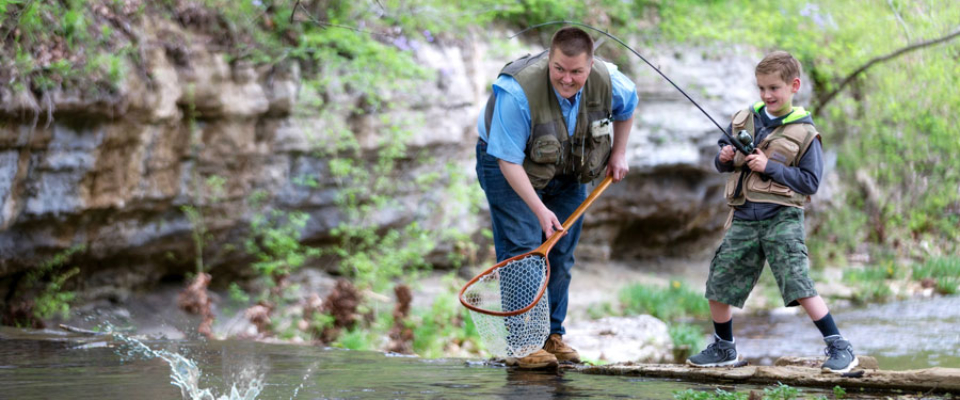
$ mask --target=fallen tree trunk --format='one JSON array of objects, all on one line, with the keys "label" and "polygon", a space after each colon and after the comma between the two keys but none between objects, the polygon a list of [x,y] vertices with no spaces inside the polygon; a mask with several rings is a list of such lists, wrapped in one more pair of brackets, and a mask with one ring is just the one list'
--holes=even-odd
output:
[{"label": "fallen tree trunk", "polygon": [[960,393],[960,369],[939,367],[919,370],[889,371],[876,369],[876,360],[870,357],[861,357],[862,368],[855,369],[849,373],[841,375],[821,371],[816,361],[795,358],[778,360],[776,366],[746,366],[735,368],[698,368],[674,364],[621,364],[578,367],[577,371],[590,374],[623,375],[678,379],[688,381],[722,384],[775,384],[780,383],[797,387],[817,387],[830,388],[840,386],[849,392],[862,389],[876,391],[921,391],[927,393]]}]

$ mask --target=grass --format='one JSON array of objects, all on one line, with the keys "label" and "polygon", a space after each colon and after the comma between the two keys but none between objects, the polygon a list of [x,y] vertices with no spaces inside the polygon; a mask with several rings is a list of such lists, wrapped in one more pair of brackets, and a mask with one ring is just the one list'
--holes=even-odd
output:
[{"label": "grass", "polygon": [[914,265],[912,269],[912,279],[917,281],[932,280],[935,288],[937,292],[946,295],[956,294],[960,285],[960,257],[935,257],[921,264]]},{"label": "grass", "polygon": [[[702,292],[691,290],[686,284],[674,278],[667,287],[639,284],[632,284],[621,289],[619,296],[623,315],[635,315],[648,314],[667,323],[670,337],[675,349],[688,352],[698,351],[703,345],[703,333],[701,329],[695,326],[676,322],[681,319],[694,318],[702,319],[709,318],[709,305]],[[588,314],[592,317],[602,314],[612,314],[613,308],[609,303],[603,303],[597,306],[591,306],[588,310]],[[675,358],[686,358],[687,353],[675,354]]]},{"label": "grass", "polygon": [[925,287],[933,287],[937,293],[944,295],[952,295],[960,292],[960,257],[949,256],[945,257],[934,257],[908,267],[897,261],[892,257],[882,257],[878,263],[860,268],[852,268],[844,271],[843,281],[854,289],[853,301],[859,304],[887,301],[896,297],[891,285],[899,281],[910,281],[919,282]]},{"label": "grass", "polygon": [[691,290],[681,280],[671,280],[670,285],[666,288],[658,286],[639,284],[634,284],[627,286],[620,291],[619,297],[624,315],[633,315],[648,314],[664,321],[675,321],[682,318],[704,318],[709,317],[709,304],[704,298],[702,292]]},{"label": "grass", "polygon": [[441,294],[435,299],[430,307],[423,308],[417,307],[412,310],[410,319],[408,323],[413,330],[414,336],[413,347],[415,352],[423,357],[434,358],[445,356],[448,345],[452,344],[461,349],[480,349],[482,345],[479,333],[465,308],[460,305],[457,299],[460,283],[452,273],[445,277],[443,282],[448,291]]},{"label": "grass", "polygon": [[862,268],[845,270],[843,276],[843,281],[854,288],[854,296],[852,300],[856,303],[861,304],[886,301],[895,295],[894,294],[889,283],[892,280],[906,278],[906,273],[893,259],[886,259],[877,264]]},{"label": "grass", "polygon": [[701,328],[697,326],[686,324],[671,324],[668,329],[670,337],[675,349],[679,349],[675,353],[676,362],[680,362],[690,355],[695,353],[704,347],[704,334]]},{"label": "grass", "polygon": [[[753,391],[749,392],[730,392],[718,388],[714,392],[689,389],[682,391],[675,391],[673,397],[677,400],[745,400],[755,398],[755,396],[764,400],[791,400],[807,397],[802,397],[803,392],[801,389],[780,383],[763,389],[762,394]],[[843,389],[838,386],[833,389],[835,399],[840,399],[847,394]],[[814,399],[826,399],[826,396],[819,396]]]}]

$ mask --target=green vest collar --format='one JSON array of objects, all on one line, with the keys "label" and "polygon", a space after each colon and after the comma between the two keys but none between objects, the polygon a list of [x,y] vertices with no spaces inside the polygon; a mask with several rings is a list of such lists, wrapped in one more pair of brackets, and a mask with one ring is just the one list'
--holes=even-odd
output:
[{"label": "green vest collar", "polygon": [[802,107],[794,107],[790,114],[787,115],[783,122],[784,124],[788,124],[799,120],[810,115],[811,114]]},{"label": "green vest collar", "polygon": [[[793,107],[792,111],[783,119],[782,124],[788,124],[799,120],[810,115],[811,114],[802,107]],[[759,113],[762,108],[763,108],[765,103],[762,101],[760,101],[755,103],[753,107],[755,112]]]}]

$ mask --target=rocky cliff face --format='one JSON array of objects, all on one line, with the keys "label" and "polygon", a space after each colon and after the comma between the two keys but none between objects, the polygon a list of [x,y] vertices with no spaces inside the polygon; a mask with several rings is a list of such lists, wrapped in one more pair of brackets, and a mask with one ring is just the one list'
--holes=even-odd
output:
[{"label": "rocky cliff face", "polygon": [[[0,260],[0,278],[16,273],[74,245],[85,245],[87,250],[79,260],[89,286],[146,287],[168,276],[179,276],[191,269],[194,250],[191,222],[181,207],[188,204],[203,207],[213,239],[207,252],[224,255],[207,261],[228,272],[242,257],[219,251],[243,236],[253,211],[246,200],[254,191],[266,191],[273,207],[306,211],[311,217],[303,239],[320,244],[330,240],[330,229],[344,218],[334,201],[338,188],[326,161],[310,150],[312,141],[327,134],[329,121],[296,111],[303,92],[297,65],[259,66],[229,62],[198,40],[179,48],[144,45],[143,70],[128,74],[119,93],[111,97],[86,98],[81,92],[59,91],[38,99],[33,94],[0,87]],[[626,181],[613,186],[587,214],[581,256],[600,259],[687,255],[711,251],[727,213],[721,199],[722,178],[711,168],[719,130],[677,91],[638,59],[622,67],[637,83],[641,100],[629,146],[631,173]],[[473,177],[476,118],[497,71],[511,56],[497,56],[480,40],[468,45],[422,45],[415,50],[415,57],[436,76],[414,93],[393,93],[400,107],[373,114],[343,114],[341,121],[358,137],[364,149],[374,149],[384,121],[415,116],[423,121],[407,152],[432,157],[430,165],[407,162],[402,173],[408,177],[449,164]],[[743,50],[662,47],[642,50],[725,127],[729,115],[755,99],[752,68],[760,53]],[[410,192],[398,200],[406,207],[380,213],[376,223],[387,226],[417,218],[436,230],[452,223],[465,232],[476,232],[489,223],[484,209],[477,216],[465,209],[446,208],[444,217],[417,214],[424,202],[445,204],[443,194]],[[189,36],[176,25],[147,22],[143,28],[144,44],[169,34]],[[214,175],[225,179],[216,199],[197,182]],[[294,183],[300,177],[313,176],[319,184],[312,187]],[[363,100],[348,96],[327,101],[357,103]]]}]

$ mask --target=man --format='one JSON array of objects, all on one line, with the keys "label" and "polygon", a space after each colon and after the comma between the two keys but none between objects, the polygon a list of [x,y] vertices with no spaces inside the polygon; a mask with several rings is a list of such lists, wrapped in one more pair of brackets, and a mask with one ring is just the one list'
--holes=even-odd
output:
[{"label": "man", "polygon": [[[638,99],[634,83],[617,70],[617,66],[593,58],[593,39],[583,29],[567,27],[555,32],[548,52],[523,57],[506,65],[493,85],[493,92],[478,120],[477,174],[490,206],[494,240],[498,262],[533,250],[557,231],[563,230],[562,221],[571,215],[586,197],[585,184],[605,173],[618,183],[628,172],[625,151]],[[559,365],[558,361],[580,362],[578,353],[562,341],[574,253],[583,221],[579,219],[549,253],[550,279],[548,286],[551,325],[549,337],[543,349],[515,361],[522,368],[539,368]]]}]

